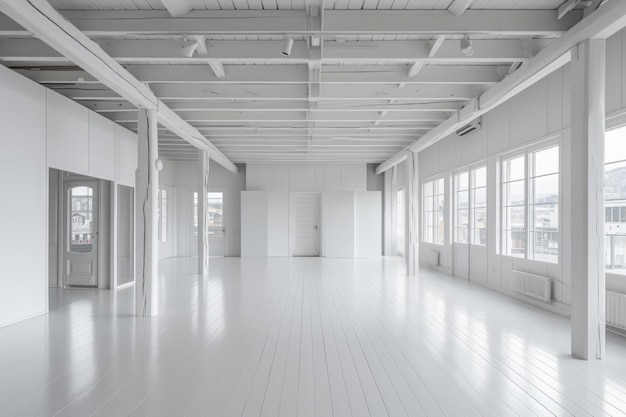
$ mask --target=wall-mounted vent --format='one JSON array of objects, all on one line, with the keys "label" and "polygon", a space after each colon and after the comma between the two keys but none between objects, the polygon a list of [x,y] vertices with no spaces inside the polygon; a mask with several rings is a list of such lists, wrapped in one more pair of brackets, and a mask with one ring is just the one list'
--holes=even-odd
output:
[{"label": "wall-mounted vent", "polygon": [[511,289],[516,292],[548,303],[551,299],[551,282],[550,278],[544,276],[513,270],[511,273]]},{"label": "wall-mounted vent", "polygon": [[481,127],[482,122],[480,117],[479,117],[463,127],[457,130],[456,133],[459,136],[464,136],[476,131],[480,129]]},{"label": "wall-mounted vent", "polygon": [[626,295],[607,291],[606,294],[606,321],[607,323],[621,328],[626,329]]},{"label": "wall-mounted vent", "polygon": [[435,250],[427,249],[425,252],[425,261],[428,265],[435,266],[439,266],[440,262],[440,254],[439,252]]}]

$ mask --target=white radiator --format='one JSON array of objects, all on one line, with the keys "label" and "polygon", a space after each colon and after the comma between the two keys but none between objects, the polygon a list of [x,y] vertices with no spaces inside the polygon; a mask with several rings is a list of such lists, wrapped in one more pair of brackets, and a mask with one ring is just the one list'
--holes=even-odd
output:
[{"label": "white radiator", "polygon": [[430,249],[425,250],[425,259],[426,263],[433,266],[437,266],[441,263],[439,261],[440,255],[438,251]]},{"label": "white radiator", "polygon": [[626,329],[626,295],[607,291],[606,294],[606,321],[607,323],[621,328]]},{"label": "white radiator", "polygon": [[512,271],[511,280],[512,290],[516,292],[548,303],[552,298],[551,293],[551,282],[550,278],[543,276],[514,270]]}]

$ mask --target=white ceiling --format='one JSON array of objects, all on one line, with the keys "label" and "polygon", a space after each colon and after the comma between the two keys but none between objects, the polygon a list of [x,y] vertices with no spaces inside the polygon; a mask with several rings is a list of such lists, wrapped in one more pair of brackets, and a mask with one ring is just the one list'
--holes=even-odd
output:
[{"label": "white ceiling", "polygon": [[[300,162],[315,161],[382,162],[403,149],[497,83],[584,17],[581,9],[592,2],[576,2],[576,8],[558,20],[557,9],[565,0],[327,0],[92,0],[50,0],[52,5],[141,81],[146,82],[163,102],[196,128],[234,162]],[[0,62],[131,129],[136,129],[137,110],[60,54],[0,14]],[[163,128],[160,133],[160,154],[175,160],[196,159],[195,149]],[[460,52],[460,41],[467,33],[473,42],[474,54],[469,57]],[[280,55],[284,35],[295,39],[290,57]],[[180,48],[199,39],[200,45],[192,57],[182,56]],[[171,17],[163,4],[193,9],[179,17]]]}]

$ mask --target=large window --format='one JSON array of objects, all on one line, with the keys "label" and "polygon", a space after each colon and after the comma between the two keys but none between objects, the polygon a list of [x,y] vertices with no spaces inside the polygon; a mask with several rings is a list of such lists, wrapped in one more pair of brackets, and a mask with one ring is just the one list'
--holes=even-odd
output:
[{"label": "large window", "polygon": [[606,269],[614,273],[626,274],[626,126],[605,132],[605,175],[604,180],[605,202],[605,261]]},{"label": "large window", "polygon": [[455,243],[470,243],[476,245],[486,245],[487,241],[486,227],[487,223],[486,192],[486,166],[482,166],[456,173],[454,176],[454,208],[453,212],[454,224],[454,234],[453,238]]},{"label": "large window", "polygon": [[444,179],[440,178],[435,180],[423,183],[423,199],[422,203],[423,211],[423,234],[422,239],[424,242],[442,245],[445,243],[445,196]]},{"label": "large window", "polygon": [[501,193],[502,203],[501,252],[506,255],[556,263],[558,262],[559,223],[559,145],[552,144],[529,150],[502,160],[502,186]]}]

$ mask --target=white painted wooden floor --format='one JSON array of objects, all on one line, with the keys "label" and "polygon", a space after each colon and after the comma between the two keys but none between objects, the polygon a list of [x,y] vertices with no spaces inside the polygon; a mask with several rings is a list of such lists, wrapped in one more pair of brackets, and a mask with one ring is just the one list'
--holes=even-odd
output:
[{"label": "white painted wooden floor", "polygon": [[161,261],[161,315],[151,320],[132,317],[132,289],[118,292],[81,290],[68,297],[55,295],[59,308],[48,314],[0,330],[0,416],[268,416],[373,417],[394,416],[429,416],[626,415],[626,339],[608,336],[607,361],[587,362],[571,359],[568,320],[464,281],[424,270],[419,277],[406,278],[401,259],[341,260],[306,258],[243,259],[212,259],[211,275],[205,282],[197,278],[194,258]]}]

